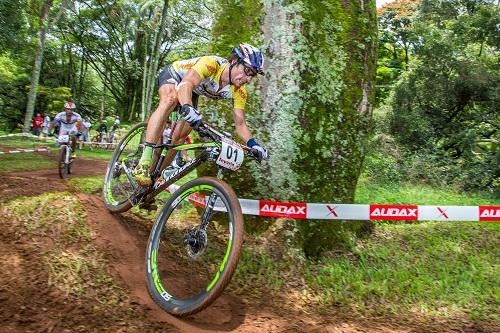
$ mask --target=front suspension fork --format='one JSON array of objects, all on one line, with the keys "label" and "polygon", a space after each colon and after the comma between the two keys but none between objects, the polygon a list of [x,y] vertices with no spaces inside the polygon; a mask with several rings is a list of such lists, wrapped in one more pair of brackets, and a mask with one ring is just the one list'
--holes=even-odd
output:
[{"label": "front suspension fork", "polygon": [[[200,228],[206,232],[209,223],[218,197],[215,193],[212,193],[209,197],[202,216]],[[216,178],[221,180],[224,176],[223,172],[224,172],[223,168],[219,168],[217,174]]]}]

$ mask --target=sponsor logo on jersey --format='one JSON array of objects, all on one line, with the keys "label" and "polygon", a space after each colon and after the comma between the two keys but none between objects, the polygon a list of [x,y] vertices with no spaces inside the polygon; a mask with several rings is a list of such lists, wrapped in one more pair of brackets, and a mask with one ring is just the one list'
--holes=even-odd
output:
[{"label": "sponsor logo on jersey", "polygon": [[246,99],[247,97],[246,91],[240,87],[237,91],[237,92],[240,96],[242,99]]},{"label": "sponsor logo on jersey", "polygon": [[410,205],[370,205],[370,219],[375,220],[418,220],[418,206]]},{"label": "sponsor logo on jersey", "polygon": [[306,218],[307,212],[307,207],[306,203],[282,203],[260,200],[259,205],[259,212],[261,216],[287,217],[294,218]]},{"label": "sponsor logo on jersey", "polygon": [[500,206],[479,206],[479,221],[500,221]]},{"label": "sponsor logo on jersey", "polygon": [[178,68],[182,69],[187,70],[191,69],[193,65],[192,63],[179,63],[177,64]]},{"label": "sponsor logo on jersey", "polygon": [[214,66],[209,64],[207,64],[205,65],[210,74],[212,74],[216,72],[217,70],[218,69]]}]

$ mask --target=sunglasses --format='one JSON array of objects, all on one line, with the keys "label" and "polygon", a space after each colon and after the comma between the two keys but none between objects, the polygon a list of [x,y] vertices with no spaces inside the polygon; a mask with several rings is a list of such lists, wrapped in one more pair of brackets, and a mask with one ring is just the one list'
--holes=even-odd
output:
[{"label": "sunglasses", "polygon": [[257,75],[257,71],[256,71],[250,67],[247,67],[249,66],[243,64],[244,72],[247,76],[252,77],[256,76]]}]

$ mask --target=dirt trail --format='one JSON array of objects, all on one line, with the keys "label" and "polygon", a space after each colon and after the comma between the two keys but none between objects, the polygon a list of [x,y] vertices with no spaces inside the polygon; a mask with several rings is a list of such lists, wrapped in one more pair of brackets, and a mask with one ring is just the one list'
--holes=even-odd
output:
[{"label": "dirt trail", "polygon": [[[114,215],[107,211],[101,199],[97,196],[73,192],[83,205],[87,214],[87,223],[94,232],[96,245],[109,259],[111,272],[117,283],[126,289],[131,298],[146,315],[146,319],[152,322],[150,327],[172,327],[174,331],[191,333],[200,332],[333,332],[338,333],[373,332],[377,333],[430,332],[448,332],[455,331],[448,327],[439,325],[423,325],[416,328],[412,325],[408,327],[386,322],[379,323],[365,319],[339,317],[334,313],[322,316],[309,314],[269,304],[264,299],[258,303],[252,299],[226,291],[213,305],[201,313],[181,319],[168,315],[152,301],[146,289],[145,274],[145,252],[149,229],[132,214]],[[65,181],[60,179],[55,170],[39,170],[35,172],[18,172],[2,175],[3,180],[0,186],[0,202],[19,195],[34,196],[50,191],[58,191],[71,190]],[[104,174],[106,163],[101,161],[78,159],[72,177],[77,177]],[[2,294],[2,286],[0,286],[0,308],[17,308],[23,299],[5,298]],[[31,320],[40,321],[40,332],[51,332],[55,325],[43,322],[43,308],[40,313],[32,315]],[[16,251],[22,251],[15,247],[4,246],[4,242],[0,242],[0,258],[16,257]],[[14,322],[19,319],[14,317],[11,322],[7,319],[0,323],[0,332],[16,332]],[[72,304],[57,303],[57,311],[72,313],[79,310]],[[53,304],[50,293],[37,294],[39,304]],[[77,316],[88,316],[88,322],[98,320],[91,311],[82,310]],[[0,282],[8,287],[11,280],[5,281],[0,278]],[[122,332],[136,332],[132,327]],[[472,327],[468,332],[476,332]]]}]

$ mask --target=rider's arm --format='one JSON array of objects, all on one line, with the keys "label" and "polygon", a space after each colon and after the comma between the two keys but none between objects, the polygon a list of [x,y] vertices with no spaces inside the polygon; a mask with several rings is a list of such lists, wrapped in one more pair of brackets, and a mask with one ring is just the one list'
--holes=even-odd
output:
[{"label": "rider's arm", "polygon": [[82,121],[78,121],[77,120],[76,125],[78,132],[82,132],[82,126],[83,128],[82,124]]},{"label": "rider's arm", "polygon": [[193,105],[192,98],[192,93],[195,87],[201,83],[202,79],[200,75],[194,70],[190,69],[182,80],[179,84],[177,93],[178,99],[179,104],[182,105],[186,104]]},{"label": "rider's arm", "polygon": [[253,137],[246,123],[245,118],[245,114],[243,109],[235,108],[234,111],[234,119],[236,130],[236,132],[241,139],[246,143]]},{"label": "rider's arm", "polygon": [[49,122],[49,127],[48,131],[50,132],[55,126],[57,121],[55,118],[53,121]]}]

